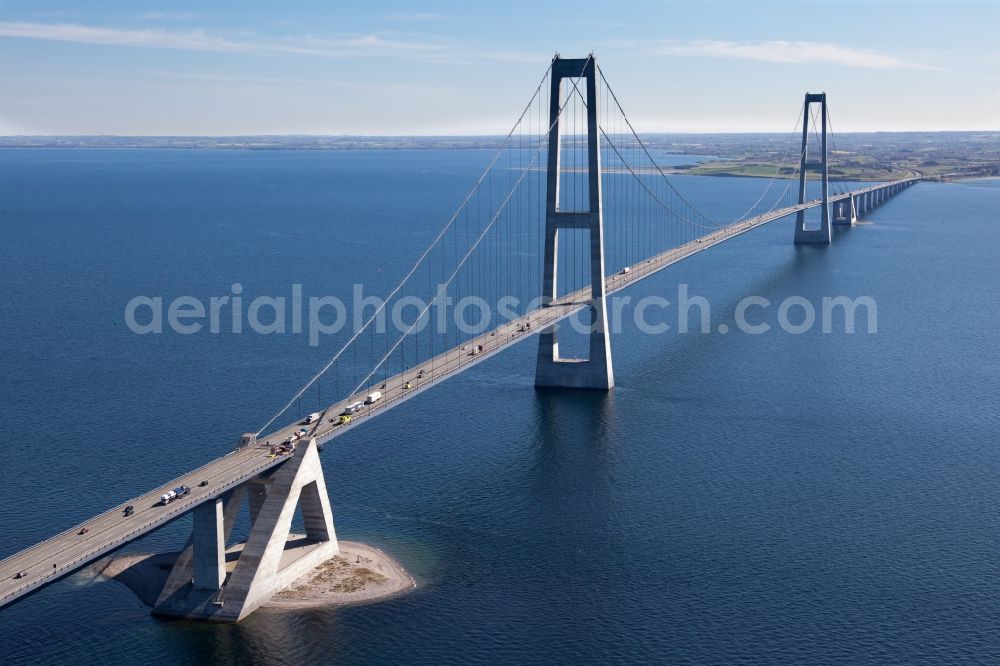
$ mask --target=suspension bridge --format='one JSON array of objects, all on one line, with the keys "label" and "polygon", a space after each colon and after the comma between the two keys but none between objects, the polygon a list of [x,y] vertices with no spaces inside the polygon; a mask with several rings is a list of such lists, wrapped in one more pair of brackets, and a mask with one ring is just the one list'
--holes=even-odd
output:
[{"label": "suspension bridge", "polygon": [[[732,217],[696,207],[667,176],[654,149],[640,138],[593,57],[566,59],[556,55],[514,125],[471,190],[387,297],[372,309],[320,370],[255,432],[244,433],[235,450],[55,536],[0,561],[0,607],[21,599],[180,517],[193,513],[192,535],[173,568],[153,611],[162,615],[237,622],[304,573],[339,551],[318,454],[323,445],[440,383],[529,338],[538,336],[537,386],[608,390],[614,383],[606,298],[684,259],[776,220],[795,218],[791,243],[832,244],[834,224],[849,225],[920,180],[919,176],[853,187],[830,179],[829,156],[837,160],[825,94],[807,94],[783,159],[770,179],[759,179],[760,192],[740,215]],[[430,325],[432,304],[474,298],[486,303],[506,302],[506,315],[476,326]],[[583,319],[585,357],[573,358],[560,354],[560,322],[574,316]],[[243,502],[249,503],[250,533],[235,566],[227,569],[226,548]],[[391,305],[415,297],[413,320],[391,330],[384,323]],[[305,535],[288,540],[295,508],[301,506]],[[273,425],[295,410],[298,417],[280,428]],[[178,488],[178,497],[162,499]]]}]

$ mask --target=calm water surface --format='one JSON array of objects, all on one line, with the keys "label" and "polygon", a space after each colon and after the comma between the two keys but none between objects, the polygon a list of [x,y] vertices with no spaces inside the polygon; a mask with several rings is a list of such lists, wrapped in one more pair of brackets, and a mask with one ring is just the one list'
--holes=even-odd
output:
[{"label": "calm water surface", "polygon": [[[788,219],[714,248],[638,284],[628,294],[675,296],[678,282],[712,302],[712,324],[731,323],[738,299],[756,293],[776,303],[789,296],[872,296],[878,303],[878,334],[642,335],[631,325],[612,339],[617,386],[609,395],[533,389],[534,343],[518,346],[335,441],[322,455],[339,537],[373,542],[396,556],[421,582],[415,593],[369,606],[302,612],[260,611],[236,627],[156,620],[126,588],[81,572],[0,613],[0,661],[6,664],[285,663],[861,663],[898,664],[1000,663],[1000,527],[996,511],[1000,474],[1000,353],[997,346],[1000,180],[918,185],[872,214],[867,224],[838,232],[833,247],[794,247]],[[332,341],[313,349],[303,336],[132,334],[123,323],[124,304],[135,295],[224,295],[236,281],[250,294],[285,294],[296,281],[309,293],[346,295],[359,277],[375,293],[386,291],[447,218],[490,155],[479,151],[309,152],[93,151],[0,151],[0,432],[6,453],[2,468],[1,555],[14,552],[225,452],[240,432],[257,427],[332,351]],[[677,186],[713,213],[739,214],[759,191],[759,180],[687,177]],[[179,549],[191,525],[186,518],[133,545],[136,551]]]}]

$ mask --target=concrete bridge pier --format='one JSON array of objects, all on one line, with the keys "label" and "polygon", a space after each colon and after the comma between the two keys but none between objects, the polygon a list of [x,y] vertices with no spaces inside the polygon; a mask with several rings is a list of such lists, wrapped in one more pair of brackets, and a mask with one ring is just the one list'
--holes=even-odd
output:
[{"label": "concrete bridge pier", "polygon": [[834,204],[835,209],[834,224],[836,225],[851,226],[857,223],[857,213],[855,205],[855,196],[849,195],[848,197]]},{"label": "concrete bridge pier", "polygon": [[236,518],[245,488],[241,486],[224,497],[198,506],[193,513],[193,527],[191,539],[192,575],[192,584],[195,589],[202,590],[217,591],[221,589],[226,577],[225,559],[226,553],[226,543]]},{"label": "concrete bridge pier", "polygon": [[[195,508],[191,538],[175,563],[153,610],[158,615],[224,622],[238,622],[296,580],[339,552],[329,501],[315,440],[311,439],[298,445],[290,460],[274,470],[244,483],[212,502]],[[248,495],[252,528],[244,546],[226,549],[226,544],[243,502]],[[297,507],[301,507],[305,536],[290,537],[291,523]]]},{"label": "concrete bridge pier", "polygon": [[[562,59],[557,56],[553,62],[551,77],[550,123],[552,127],[549,138],[547,177],[547,197],[543,275],[543,308],[559,298],[557,262],[560,229],[579,229],[589,231],[591,291],[588,310],[588,359],[560,358],[556,324],[540,331],[535,386],[610,390],[614,384],[612,363],[607,321],[600,152],[598,130],[599,124],[596,82],[597,66],[594,59]],[[560,114],[562,80],[584,78],[587,101],[588,210],[560,210],[560,198],[562,125]]]}]

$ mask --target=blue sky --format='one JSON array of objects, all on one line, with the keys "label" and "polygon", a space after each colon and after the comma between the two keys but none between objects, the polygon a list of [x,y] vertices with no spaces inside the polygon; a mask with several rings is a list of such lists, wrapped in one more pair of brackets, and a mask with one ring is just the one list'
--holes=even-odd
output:
[{"label": "blue sky", "polygon": [[0,134],[499,134],[507,131],[556,50],[571,58],[593,51],[639,131],[790,131],[804,92],[826,90],[837,131],[969,129],[1000,130],[1000,3],[895,1],[757,2],[619,0],[615,2],[381,2],[137,1],[71,2],[0,0]]}]

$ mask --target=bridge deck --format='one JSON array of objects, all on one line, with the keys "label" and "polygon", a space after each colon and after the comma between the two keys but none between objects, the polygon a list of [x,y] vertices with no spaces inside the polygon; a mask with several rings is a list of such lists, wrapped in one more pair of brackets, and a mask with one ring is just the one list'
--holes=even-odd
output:
[{"label": "bridge deck", "polygon": [[[285,457],[269,456],[270,445],[279,443],[303,426],[301,422],[295,422],[260,438],[258,444],[233,451],[156,489],[121,504],[87,521],[0,561],[0,608],[79,569],[135,539],[182,516],[204,502],[219,497],[234,487],[285,461]],[[551,325],[573,315],[589,305],[589,287],[481,335],[420,364],[417,368],[398,374],[360,394],[327,406],[309,433],[321,444],[399,405],[432,386],[473,366]],[[610,294],[626,288],[656,272],[708,248],[788,215],[821,205],[818,199],[726,226],[690,242],[632,266],[627,271],[606,277],[606,292]],[[366,406],[345,425],[337,425],[337,418],[347,404],[364,399],[369,390],[382,390],[383,398],[374,405]],[[158,502],[162,494],[181,485],[190,486],[191,493],[164,506]],[[856,195],[892,186],[896,182],[881,184],[830,198],[831,203]],[[128,504],[134,507],[133,515],[125,518],[123,511]],[[484,351],[473,355],[470,350],[480,345]],[[14,578],[20,572],[25,572],[24,578]],[[86,534],[78,533],[85,527],[89,530]],[[411,389],[403,388],[408,381]]]}]

